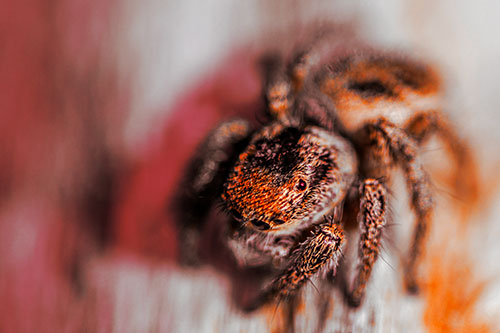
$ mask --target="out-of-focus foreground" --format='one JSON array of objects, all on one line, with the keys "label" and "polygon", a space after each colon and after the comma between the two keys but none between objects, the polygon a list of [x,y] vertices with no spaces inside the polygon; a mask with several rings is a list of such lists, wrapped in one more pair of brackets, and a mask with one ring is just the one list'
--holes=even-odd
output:
[{"label": "out-of-focus foreground", "polygon": [[[361,1],[304,1],[250,2],[212,1],[50,0],[29,0],[3,3],[0,18],[0,332],[109,331],[123,332],[262,331],[283,329],[280,309],[270,308],[245,316],[231,303],[231,287],[235,287],[221,271],[211,266],[186,271],[177,265],[176,231],[167,205],[174,194],[187,159],[208,130],[221,119],[240,113],[252,118],[261,106],[259,78],[254,65],[255,56],[285,31],[321,21],[343,21],[356,26],[367,39],[380,47],[402,49],[432,61],[442,71],[449,98],[448,112],[476,152],[482,185],[478,207],[449,196],[440,181],[446,180],[447,166],[440,158],[439,144],[431,143],[424,154],[435,177],[438,207],[425,259],[422,294],[408,297],[402,290],[400,261],[412,221],[406,207],[407,197],[400,183],[394,191],[394,239],[390,238],[375,271],[364,305],[356,311],[344,306],[339,293],[333,290],[325,331],[389,331],[500,331],[500,266],[497,254],[500,250],[500,204],[497,188],[499,177],[500,101],[496,81],[500,74],[500,39],[496,35],[500,5],[495,1],[389,1],[379,5]],[[309,285],[295,323],[298,331],[314,330],[318,321],[317,303],[321,296]]]}]

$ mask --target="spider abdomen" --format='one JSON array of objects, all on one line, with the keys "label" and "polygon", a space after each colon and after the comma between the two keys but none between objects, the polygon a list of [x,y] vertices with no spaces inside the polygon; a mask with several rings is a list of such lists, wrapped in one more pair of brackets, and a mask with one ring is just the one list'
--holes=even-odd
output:
[{"label": "spider abdomen", "polygon": [[340,122],[343,129],[350,133],[356,132],[367,124],[383,118],[398,126],[403,127],[418,113],[441,109],[440,83],[437,75],[433,69],[423,64],[396,58],[365,55],[361,56],[350,56],[330,64],[319,76],[320,89],[331,101],[335,109],[336,119]]}]

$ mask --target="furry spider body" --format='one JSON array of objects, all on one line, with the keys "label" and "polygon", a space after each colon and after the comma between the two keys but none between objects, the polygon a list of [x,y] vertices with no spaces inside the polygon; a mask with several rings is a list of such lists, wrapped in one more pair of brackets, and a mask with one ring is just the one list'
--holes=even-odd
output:
[{"label": "furry spider body", "polygon": [[[344,284],[344,292],[350,305],[357,306],[362,301],[371,272],[379,254],[383,229],[387,222],[387,189],[393,167],[399,165],[405,173],[412,206],[416,216],[416,224],[408,259],[405,264],[405,282],[408,290],[417,291],[416,267],[432,215],[433,202],[429,179],[418,158],[418,146],[432,133],[437,133],[449,149],[456,163],[457,184],[461,174],[471,164],[467,148],[441,114],[439,79],[430,67],[404,58],[361,51],[326,60],[323,48],[312,47],[296,57],[287,68],[274,58],[267,64],[265,90],[271,120],[260,129],[253,129],[245,120],[232,120],[218,126],[205,140],[191,164],[181,199],[181,253],[189,260],[202,222],[213,203],[219,200],[233,221],[226,229],[227,245],[239,265],[244,267],[265,266],[277,273],[246,308],[253,309],[274,298],[293,295],[312,277],[317,275],[333,277],[340,259],[344,238],[343,227],[349,218],[356,215],[360,228],[357,268],[353,282]],[[474,180],[470,179],[457,185],[457,190],[473,191]],[[342,214],[344,207],[353,211]]]}]

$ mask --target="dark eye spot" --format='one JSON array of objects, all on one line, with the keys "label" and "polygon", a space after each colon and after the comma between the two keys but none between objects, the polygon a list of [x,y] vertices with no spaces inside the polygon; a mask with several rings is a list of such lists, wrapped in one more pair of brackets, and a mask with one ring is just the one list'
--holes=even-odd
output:
[{"label": "dark eye spot", "polygon": [[359,82],[355,81],[349,83],[348,88],[356,93],[365,97],[370,97],[383,95],[387,95],[392,96],[393,94],[391,90],[381,82],[378,80],[372,80],[370,81]]},{"label": "dark eye spot", "polygon": [[270,229],[270,225],[268,223],[255,219],[250,221],[254,226],[261,230],[266,230]]},{"label": "dark eye spot", "polygon": [[285,223],[285,221],[280,219],[274,219],[273,222],[278,225],[281,225]]},{"label": "dark eye spot", "polygon": [[304,191],[307,187],[307,183],[302,179],[300,179],[297,184],[296,186],[297,190],[302,191]]}]

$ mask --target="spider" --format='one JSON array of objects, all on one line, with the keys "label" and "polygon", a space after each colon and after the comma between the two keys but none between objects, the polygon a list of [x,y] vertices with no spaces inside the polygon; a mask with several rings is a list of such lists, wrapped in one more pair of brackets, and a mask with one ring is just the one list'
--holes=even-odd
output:
[{"label": "spider", "polygon": [[206,138],[190,163],[179,201],[181,230],[180,251],[185,262],[195,262],[201,227],[213,204],[220,203],[230,222],[219,226],[226,236],[226,245],[238,265],[245,267],[267,267],[274,275],[245,309],[252,310],[274,299],[281,299],[293,296],[313,277],[334,277],[341,260],[345,241],[344,230],[350,220],[357,220],[359,227],[358,262],[352,282],[343,286],[348,305],[357,306],[362,302],[373,267],[379,256],[382,234],[388,220],[389,190],[393,168],[400,167],[404,173],[416,222],[404,269],[404,280],[408,292],[418,292],[417,268],[433,213],[434,204],[430,180],[419,158],[418,149],[433,133],[438,135],[447,147],[455,164],[454,173],[458,191],[474,192],[474,179],[467,176],[472,159],[468,148],[442,113],[441,85],[437,74],[430,66],[400,55],[387,54],[365,49],[346,52],[334,44],[330,47],[310,45],[303,48],[286,64],[279,55],[266,57],[263,66],[267,121],[256,129],[245,119],[229,120],[218,125]]}]

